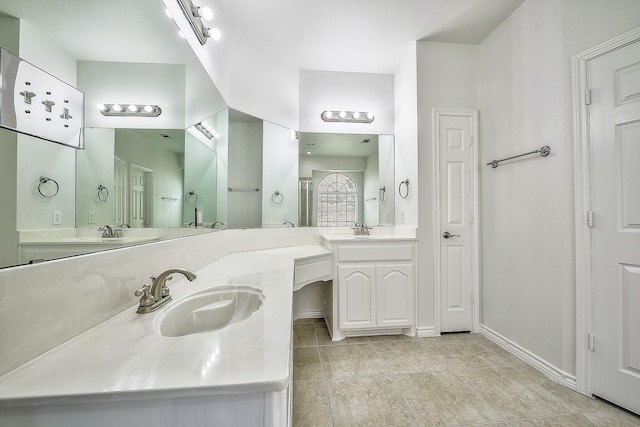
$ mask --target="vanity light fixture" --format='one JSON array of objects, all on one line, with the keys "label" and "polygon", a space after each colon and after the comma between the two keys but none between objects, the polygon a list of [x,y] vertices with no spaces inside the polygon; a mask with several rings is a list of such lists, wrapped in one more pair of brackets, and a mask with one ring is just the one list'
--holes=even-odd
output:
[{"label": "vanity light fixture", "polygon": [[162,112],[161,108],[158,105],[126,104],[126,108],[121,104],[101,104],[97,106],[103,116],[107,116],[150,117],[158,117]]},{"label": "vanity light fixture", "polygon": [[185,17],[188,21],[197,38],[201,45],[205,44],[208,38],[212,38],[214,40],[219,40],[221,36],[221,32],[218,29],[206,27],[202,21],[202,19],[209,20],[213,18],[213,12],[207,7],[200,7],[193,4],[191,0],[177,0]]},{"label": "vanity light fixture", "polygon": [[374,114],[370,112],[346,111],[334,111],[326,110],[321,113],[321,117],[323,121],[328,122],[338,122],[361,123],[370,123],[374,121]]},{"label": "vanity light fixture", "polygon": [[207,124],[207,121],[196,123],[195,128],[198,130],[208,139],[210,140],[213,138],[218,138],[219,134],[215,131],[211,125]]}]

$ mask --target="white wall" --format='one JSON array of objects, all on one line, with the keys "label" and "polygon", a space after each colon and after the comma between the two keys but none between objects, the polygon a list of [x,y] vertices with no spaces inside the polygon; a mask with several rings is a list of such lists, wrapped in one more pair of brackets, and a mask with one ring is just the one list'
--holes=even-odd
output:
[{"label": "white wall", "polygon": [[[281,227],[286,219],[298,225],[298,140],[292,138],[290,130],[263,120],[263,159],[262,184],[263,188],[262,195],[262,227]],[[277,190],[283,197],[273,195]]]},{"label": "white wall", "polygon": [[227,207],[228,209],[228,173],[229,129],[229,109],[224,109],[216,115],[216,125],[219,136],[216,140],[217,168],[217,221],[227,224],[228,218]]},{"label": "white wall", "polygon": [[291,129],[298,129],[299,125],[298,103],[299,99],[299,76],[298,69],[282,61],[272,53],[256,48],[251,40],[247,40],[240,34],[233,32],[230,44],[231,48],[229,60],[230,80],[228,103],[230,107],[254,116]]},{"label": "white wall", "polygon": [[[91,61],[78,61],[78,89],[85,91],[85,127],[120,128],[185,129],[185,66],[173,64],[123,63]],[[160,106],[162,113],[157,117],[123,117],[103,116],[96,106],[103,103],[142,104],[154,104]]]},{"label": "white wall", "polygon": [[[115,195],[114,182],[114,163],[115,129],[86,128],[84,132],[85,136],[85,150],[77,150],[76,167],[77,178],[76,183],[76,227],[99,226],[105,224],[113,224],[114,218]],[[106,186],[110,193],[102,192],[102,198],[107,197],[106,201],[98,200],[98,185]],[[94,221],[89,223],[89,212],[93,213]]]},{"label": "white wall", "polygon": [[228,187],[235,189],[249,189],[260,188],[260,192],[250,191],[241,192],[237,191],[227,192],[227,219],[229,228],[259,228],[262,224],[262,194],[263,190],[262,179],[262,158],[263,150],[262,122],[229,122],[229,145],[228,160],[230,166],[228,172]]},{"label": "white wall", "polygon": [[[394,225],[395,199],[400,199],[400,197],[395,195],[395,187],[394,180],[395,166],[393,162],[388,159],[395,159],[394,154],[395,147],[393,135],[380,135],[378,139],[378,159],[383,159],[378,161],[379,172],[378,173],[379,181],[376,192],[377,203],[379,207],[378,223],[386,225]],[[383,201],[379,189],[385,187],[384,199]]]},{"label": "white wall", "polygon": [[482,261],[482,324],[511,340],[567,373],[575,374],[575,302],[573,182],[573,130],[571,79],[571,56],[640,25],[640,2],[633,0],[598,1],[594,0],[528,0],[479,45],[480,163],[484,164],[494,158],[529,151],[545,144],[551,146],[551,155],[544,159],[535,158],[492,169],[481,165]]},{"label": "white wall", "polygon": [[433,280],[434,240],[439,238],[434,232],[435,213],[433,209],[436,191],[433,178],[434,168],[432,126],[432,110],[439,107],[477,109],[477,89],[476,85],[477,61],[477,47],[469,45],[426,42],[417,42],[418,89],[417,107],[418,127],[418,157],[419,170],[418,175],[420,196],[419,201],[418,254],[418,328],[428,328],[434,325],[434,284]]},{"label": "white wall", "polygon": [[[392,134],[394,130],[394,75],[386,74],[356,73],[301,70],[300,75],[300,130],[304,132]],[[325,110],[367,111],[376,114],[373,122],[368,124],[324,122],[319,115]]]},{"label": "white wall", "polygon": [[17,241],[17,211],[15,202],[17,199],[17,160],[17,133],[0,128],[0,198],[5,202],[0,204],[0,267],[17,264],[18,260]]},{"label": "white wall", "polygon": [[192,60],[185,65],[185,127],[189,127],[226,108],[223,98],[198,60],[195,56]]},{"label": "white wall", "polygon": [[184,195],[188,192],[193,191],[197,197],[197,201],[191,197],[187,198],[191,203],[185,203],[183,199],[180,202],[183,208],[182,222],[186,225],[195,220],[195,211],[196,206],[202,213],[202,218],[201,222],[208,224],[214,223],[217,219],[217,187],[216,176],[217,164],[216,153],[210,148],[195,138],[189,133],[185,132],[184,155]]},{"label": "white wall", "polygon": [[[401,226],[418,227],[418,206],[420,183],[418,179],[418,120],[417,113],[418,109],[417,92],[418,83],[417,70],[417,59],[416,44],[413,43],[396,71],[394,78],[394,123],[395,149],[395,175],[394,182],[389,190],[395,193],[395,226]],[[401,198],[397,191],[398,184],[408,178],[410,183],[409,193],[406,199]]]}]

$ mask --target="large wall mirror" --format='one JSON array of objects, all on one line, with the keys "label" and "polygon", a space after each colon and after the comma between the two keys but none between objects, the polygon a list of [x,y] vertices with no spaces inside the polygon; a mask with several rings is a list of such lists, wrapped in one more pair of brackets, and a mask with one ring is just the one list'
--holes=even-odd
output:
[{"label": "large wall mirror", "polygon": [[[79,9],[66,0],[6,0],[0,3],[0,20],[5,31],[0,32],[0,46],[19,55],[23,48],[63,64],[62,70],[72,68],[77,87],[85,93],[84,150],[79,150],[0,129],[0,198],[0,268],[228,228],[331,226],[362,222],[371,226],[393,225],[393,135],[350,135],[301,133],[227,107],[223,98],[185,41],[177,37],[176,26],[165,14],[158,0],[116,0]],[[157,118],[111,118],[99,114],[98,103],[152,102],[161,106],[162,114]],[[53,177],[60,189],[55,198],[47,199],[37,196],[38,181],[41,176]],[[51,41],[70,55],[49,55]],[[342,185],[345,195],[332,191]],[[70,15],[75,17],[74,25],[68,25]]]}]

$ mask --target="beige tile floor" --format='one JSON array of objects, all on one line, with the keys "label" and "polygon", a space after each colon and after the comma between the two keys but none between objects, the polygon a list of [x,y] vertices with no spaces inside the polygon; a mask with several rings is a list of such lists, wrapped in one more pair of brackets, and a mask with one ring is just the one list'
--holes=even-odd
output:
[{"label": "beige tile floor", "polygon": [[294,322],[294,358],[293,427],[318,426],[462,426],[475,425],[513,427],[538,426],[640,426],[640,418],[600,400],[590,399],[556,383],[479,334],[458,334],[432,338],[413,338],[398,336],[349,338],[340,342],[332,342],[322,320],[305,319]]}]

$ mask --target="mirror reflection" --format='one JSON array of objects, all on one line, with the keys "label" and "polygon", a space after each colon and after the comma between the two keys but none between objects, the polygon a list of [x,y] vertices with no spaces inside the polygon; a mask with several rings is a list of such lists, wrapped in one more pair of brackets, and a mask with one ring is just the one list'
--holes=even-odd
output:
[{"label": "mirror reflection", "polygon": [[354,226],[355,223],[373,226],[393,225],[394,213],[394,193],[393,189],[394,167],[394,140],[392,135],[312,133],[301,132],[299,136],[299,186],[300,226]]}]

